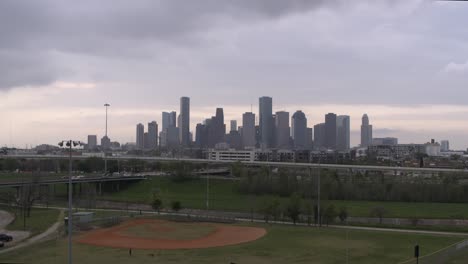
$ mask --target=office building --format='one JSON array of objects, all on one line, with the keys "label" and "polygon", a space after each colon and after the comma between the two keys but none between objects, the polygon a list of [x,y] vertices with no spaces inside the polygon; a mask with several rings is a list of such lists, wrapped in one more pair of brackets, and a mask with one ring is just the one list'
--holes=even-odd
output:
[{"label": "office building", "polygon": [[106,150],[110,149],[111,141],[109,137],[105,135],[105,136],[101,138],[101,149]]},{"label": "office building", "polygon": [[147,148],[150,149],[156,149],[156,148],[158,145],[158,125],[156,121],[151,121],[153,122],[148,123],[148,144]]},{"label": "office building", "polygon": [[208,132],[208,147],[213,148],[216,144],[224,142],[224,138],[226,133],[226,128],[224,122],[224,118],[223,109],[221,108],[217,108],[216,111],[216,115],[212,117],[210,122],[208,124],[207,122]]},{"label": "office building", "polygon": [[165,138],[165,147],[172,148],[179,146],[180,142],[179,137],[179,128],[177,127],[169,127],[166,129]]},{"label": "office building", "polygon": [[294,148],[297,149],[305,149],[307,146],[307,119],[305,115],[302,111],[298,110],[293,115],[291,120],[292,126],[291,132],[294,143]]},{"label": "office building", "polygon": [[441,140],[441,146],[440,151],[442,152],[446,152],[450,151],[450,147],[449,142],[448,140]]},{"label": "office building", "polygon": [[308,149],[312,149],[313,147],[313,128],[307,128],[306,139],[306,148]]},{"label": "office building", "polygon": [[372,131],[373,129],[369,122],[369,118],[367,114],[364,114],[362,118],[361,133],[361,147],[366,147],[371,145],[372,143],[372,137],[373,139]]},{"label": "office building", "polygon": [[290,147],[289,143],[290,135],[289,114],[289,112],[281,111],[277,112],[276,111],[275,120],[275,134],[276,140],[275,144],[276,148],[281,149],[286,149]]},{"label": "office building", "polygon": [[92,150],[97,148],[97,135],[88,135],[87,148],[88,150]]},{"label": "office building", "polygon": [[242,119],[242,131],[241,136],[242,140],[242,144],[244,148],[254,148],[256,145],[256,133],[255,118],[255,114],[251,112],[247,112],[243,114]]},{"label": "office building", "polygon": [[199,123],[196,127],[195,142],[196,147],[199,148],[206,148],[208,145],[208,135],[207,126],[208,125]]},{"label": "office building", "polygon": [[337,148],[337,115],[333,113],[329,113],[325,115],[325,147],[329,149],[336,150]]},{"label": "office building", "polygon": [[338,116],[337,117],[337,147],[336,149],[340,151],[346,151],[350,149],[350,117],[346,115],[340,115]]},{"label": "office building", "polygon": [[272,147],[274,139],[273,138],[273,132],[274,126],[273,126],[272,103],[272,98],[264,96],[259,98],[259,112],[260,146],[262,148],[268,148]]},{"label": "office building", "polygon": [[148,132],[144,132],[143,143],[144,141],[143,145],[144,145],[143,149],[149,149],[149,142],[150,144],[149,136]]},{"label": "office building", "polygon": [[179,125],[179,139],[182,146],[189,146],[191,142],[190,141],[190,98],[186,97],[181,97],[180,100],[180,111],[178,123]]},{"label": "office building", "polygon": [[230,132],[233,131],[237,131],[237,120],[231,120],[230,123]]},{"label": "office building", "polygon": [[321,149],[325,148],[325,123],[322,123],[315,125],[314,128],[315,133],[314,134],[314,148],[317,149]]},{"label": "office building", "polygon": [[240,133],[237,131],[230,131],[229,133],[225,135],[225,140],[227,144],[228,144],[230,148],[238,150],[242,149],[242,139]]},{"label": "office building", "polygon": [[[170,129],[170,133],[178,133],[178,129],[177,131],[175,131],[177,126],[176,120],[177,115],[175,111],[171,111],[173,112],[162,112],[162,127],[161,131],[159,135],[159,143],[161,147],[166,147],[168,144],[167,139],[169,138],[173,138],[171,139],[177,138],[177,142],[178,141],[179,135],[177,134],[177,136],[173,135],[168,136],[169,132],[168,130]],[[171,145],[174,145],[172,141]]]},{"label": "office building", "polygon": [[387,137],[383,138],[373,138],[372,141],[372,145],[397,145],[398,143],[398,138],[390,137]]},{"label": "office building", "polygon": [[144,125],[140,123],[136,125],[136,148],[139,149],[144,149],[144,133],[145,135],[144,129]]}]

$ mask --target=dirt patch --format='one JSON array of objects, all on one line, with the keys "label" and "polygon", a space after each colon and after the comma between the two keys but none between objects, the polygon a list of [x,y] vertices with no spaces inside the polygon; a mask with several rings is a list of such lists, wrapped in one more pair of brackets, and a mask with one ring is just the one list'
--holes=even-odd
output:
[{"label": "dirt patch", "polygon": [[[179,223],[175,223],[161,220],[147,219],[139,219],[137,220],[131,220],[114,227],[91,231],[84,234],[77,238],[77,242],[92,245],[119,248],[146,249],[185,249],[206,248],[232,245],[249,242],[260,238],[266,234],[266,230],[262,228],[235,226],[223,224],[203,223],[191,223],[190,225]],[[182,231],[188,227],[192,229],[198,226],[204,228],[209,225],[214,230],[208,234],[201,234],[201,237],[190,239],[174,239],[150,238],[146,236],[142,237],[137,235],[131,236],[126,230],[142,225],[141,226],[149,225],[154,227],[155,225],[168,226],[171,228],[179,228],[178,232]],[[169,232],[167,228],[161,228],[165,232]]]}]

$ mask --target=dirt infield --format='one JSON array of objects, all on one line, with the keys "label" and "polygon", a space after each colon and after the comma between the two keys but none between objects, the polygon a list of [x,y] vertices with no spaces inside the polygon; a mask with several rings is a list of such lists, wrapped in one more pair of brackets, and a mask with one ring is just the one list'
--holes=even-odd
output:
[{"label": "dirt infield", "polygon": [[[138,219],[125,222],[117,226],[88,232],[77,238],[77,242],[87,244],[98,246],[104,246],[118,248],[147,249],[188,249],[216,247],[243,243],[255,240],[260,238],[266,234],[266,230],[262,228],[235,226],[223,224],[203,223],[198,223],[184,224],[162,220],[146,219]],[[201,230],[199,234],[196,233],[197,227]],[[142,230],[134,231],[138,228],[142,228]]]}]

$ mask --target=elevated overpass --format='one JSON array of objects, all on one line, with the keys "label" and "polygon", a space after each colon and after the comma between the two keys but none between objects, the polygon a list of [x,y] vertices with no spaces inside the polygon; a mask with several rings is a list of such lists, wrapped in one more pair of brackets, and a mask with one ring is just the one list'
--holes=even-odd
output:
[{"label": "elevated overpass", "polygon": [[[184,162],[202,164],[221,164],[228,165],[238,163],[248,166],[262,167],[266,166],[274,168],[284,167],[291,168],[314,169],[328,169],[366,171],[387,171],[410,172],[442,173],[459,173],[468,174],[468,169],[431,168],[403,167],[381,166],[357,165],[326,164],[314,163],[277,162],[257,161],[222,161],[202,159],[180,158],[152,157],[144,156],[111,156],[107,157],[107,160],[141,160],[151,162]],[[3,157],[22,159],[61,159],[68,160],[70,156],[66,155],[7,155]],[[81,160],[88,159],[89,157],[77,155],[71,157],[75,160]]]},{"label": "elevated overpass", "polygon": [[[110,177],[112,176],[106,177],[90,177],[76,178],[76,176],[71,176],[75,179],[72,178],[72,184],[87,183],[96,183],[119,182],[135,182],[145,180],[147,176],[126,176]],[[59,179],[48,179],[42,180],[36,183],[30,181],[26,181],[4,182],[0,183],[0,188],[13,187],[21,187],[25,185],[33,184],[44,185],[65,184],[69,183],[68,177],[64,177]]]}]

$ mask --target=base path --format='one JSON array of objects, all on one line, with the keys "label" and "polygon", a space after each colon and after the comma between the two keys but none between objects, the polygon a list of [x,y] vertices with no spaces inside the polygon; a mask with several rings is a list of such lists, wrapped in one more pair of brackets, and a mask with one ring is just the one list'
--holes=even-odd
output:
[{"label": "base path", "polygon": [[[187,240],[181,239],[167,239],[142,237],[137,235],[129,235],[126,231],[139,226],[160,224],[165,225],[168,221],[149,219],[139,219],[137,220],[131,220],[117,226],[88,232],[78,238],[77,241],[81,243],[99,246],[103,246],[119,248],[146,249],[184,249],[207,248],[238,244],[253,241],[260,238],[266,234],[266,230],[262,228],[237,226],[224,224],[202,223],[193,223],[193,225],[210,225],[214,231],[201,237]],[[172,222],[170,224],[176,228],[182,223]]]}]

